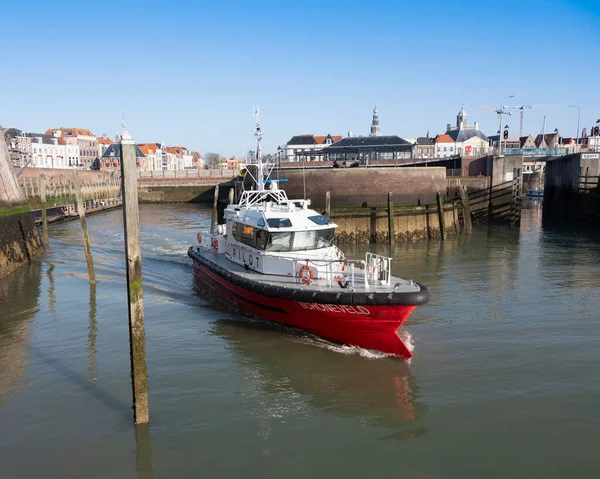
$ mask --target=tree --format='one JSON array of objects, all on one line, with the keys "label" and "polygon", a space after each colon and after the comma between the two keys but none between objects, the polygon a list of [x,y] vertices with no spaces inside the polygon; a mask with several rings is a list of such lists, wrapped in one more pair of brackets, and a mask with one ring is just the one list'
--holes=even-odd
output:
[{"label": "tree", "polygon": [[205,162],[205,167],[210,169],[217,168],[220,166],[221,155],[217,153],[210,152],[205,154],[204,158]]}]

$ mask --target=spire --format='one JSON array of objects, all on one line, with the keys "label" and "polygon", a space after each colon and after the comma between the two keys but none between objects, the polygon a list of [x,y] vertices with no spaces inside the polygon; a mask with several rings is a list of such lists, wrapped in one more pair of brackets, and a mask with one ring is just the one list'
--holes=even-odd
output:
[{"label": "spire", "polygon": [[132,138],[128,132],[124,118],[123,119],[121,125],[121,135],[120,140],[121,138],[121,143],[134,143]]},{"label": "spire", "polygon": [[461,106],[461,109],[457,116],[457,125],[458,129],[462,129],[466,128],[467,124],[467,114],[465,110],[464,111],[464,106]]},{"label": "spire", "polygon": [[379,122],[379,112],[376,104],[375,102],[375,106],[373,110],[373,116],[372,123],[370,131],[370,136],[381,136],[381,134]]}]

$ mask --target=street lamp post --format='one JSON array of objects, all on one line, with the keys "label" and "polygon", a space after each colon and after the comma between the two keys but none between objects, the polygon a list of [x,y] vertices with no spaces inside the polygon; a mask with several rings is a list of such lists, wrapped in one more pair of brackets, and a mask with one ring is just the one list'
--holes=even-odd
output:
[{"label": "street lamp post", "polygon": [[569,107],[578,109],[578,113],[577,130],[577,136],[576,140],[577,144],[579,144],[579,140],[580,122],[580,107],[578,106],[573,105],[569,105]]}]

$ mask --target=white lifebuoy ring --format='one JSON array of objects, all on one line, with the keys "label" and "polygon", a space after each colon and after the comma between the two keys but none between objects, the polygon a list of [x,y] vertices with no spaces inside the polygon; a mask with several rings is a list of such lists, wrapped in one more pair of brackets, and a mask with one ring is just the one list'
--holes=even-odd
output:
[{"label": "white lifebuoy ring", "polygon": [[299,276],[303,284],[310,285],[312,282],[314,278],[314,274],[311,268],[306,264],[300,268],[299,272]]}]

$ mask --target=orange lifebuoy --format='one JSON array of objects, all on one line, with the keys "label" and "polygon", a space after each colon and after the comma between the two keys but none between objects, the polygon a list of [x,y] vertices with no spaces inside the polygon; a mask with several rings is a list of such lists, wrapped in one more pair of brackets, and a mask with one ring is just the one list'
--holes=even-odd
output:
[{"label": "orange lifebuoy", "polygon": [[197,239],[199,244],[202,244],[202,235],[199,231],[197,234]]},{"label": "orange lifebuoy", "polygon": [[314,278],[314,275],[312,269],[306,264],[300,268],[299,272],[299,276],[301,280],[301,282],[307,285],[311,284]]},{"label": "orange lifebuoy", "polygon": [[213,239],[212,242],[212,247],[215,252],[218,252],[218,241],[217,239]]}]

